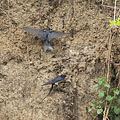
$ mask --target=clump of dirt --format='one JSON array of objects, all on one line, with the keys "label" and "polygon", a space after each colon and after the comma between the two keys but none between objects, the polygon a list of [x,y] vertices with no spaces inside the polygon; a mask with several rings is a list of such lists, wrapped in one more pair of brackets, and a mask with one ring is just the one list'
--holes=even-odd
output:
[{"label": "clump of dirt", "polygon": [[[8,1],[6,0],[2,0],[0,6],[0,77],[0,119],[5,120],[9,119],[12,120],[39,120],[64,120],[92,120],[92,117],[89,115],[87,110],[90,102],[94,99],[97,92],[97,90],[92,87],[95,83],[97,78],[106,76],[107,72],[108,53],[109,51],[108,46],[108,42],[110,34],[112,34],[112,39],[111,64],[111,74],[110,78],[112,83],[120,88],[119,73],[119,38],[116,34],[116,30],[111,32],[111,30],[108,26],[109,20],[112,20],[113,12],[111,8],[103,7],[101,6],[101,2],[97,1],[91,1],[55,0],[24,0],[18,1],[12,0]],[[49,26],[52,30],[63,31],[70,34],[70,36],[66,38],[55,39],[51,41],[51,45],[54,49],[54,51],[45,53],[43,47],[42,41],[29,34],[25,34],[22,27],[38,28],[43,29],[47,27],[45,26]],[[50,86],[40,86],[44,83],[51,80],[64,72],[67,75],[66,82],[60,83],[53,88],[53,90],[49,96],[47,96],[50,90]],[[108,3],[107,1],[104,2]]]}]

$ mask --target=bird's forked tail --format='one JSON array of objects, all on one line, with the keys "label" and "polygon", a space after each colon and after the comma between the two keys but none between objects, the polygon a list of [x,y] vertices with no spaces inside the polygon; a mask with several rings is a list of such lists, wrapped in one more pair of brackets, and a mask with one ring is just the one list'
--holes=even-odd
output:
[{"label": "bird's forked tail", "polygon": [[48,50],[53,51],[53,49],[48,41],[45,41],[44,46],[44,51],[46,52]]}]

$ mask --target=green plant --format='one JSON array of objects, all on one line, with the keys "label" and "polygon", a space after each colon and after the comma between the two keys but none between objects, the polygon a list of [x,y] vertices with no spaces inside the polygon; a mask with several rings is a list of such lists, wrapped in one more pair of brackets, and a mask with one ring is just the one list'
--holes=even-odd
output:
[{"label": "green plant", "polygon": [[[120,24],[120,16],[117,20],[116,18],[116,21],[112,20],[108,21],[111,23],[107,26],[115,26],[119,28]],[[120,37],[120,34],[119,35]]]},{"label": "green plant", "polygon": [[108,111],[108,118],[111,120],[119,120],[120,112],[120,93],[118,88],[113,88],[107,83],[106,83],[104,78],[100,78],[96,81],[98,81],[97,84],[96,84],[92,87],[97,88],[99,87],[98,93],[97,100],[94,101],[90,103],[90,109],[89,107],[88,112],[92,112],[93,114],[93,115],[97,116],[101,116],[102,118],[103,114],[105,108],[108,109],[109,113]]},{"label": "green plant", "polygon": [[120,26],[120,16],[117,20],[116,18],[116,21],[112,20],[108,21],[111,23],[107,26],[112,26],[117,25],[115,26]]}]

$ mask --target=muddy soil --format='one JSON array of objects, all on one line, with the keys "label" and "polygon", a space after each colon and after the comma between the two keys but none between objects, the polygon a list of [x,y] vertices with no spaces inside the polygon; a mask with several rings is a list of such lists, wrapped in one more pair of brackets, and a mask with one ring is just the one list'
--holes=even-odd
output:
[{"label": "muddy soil", "polygon": [[[111,39],[112,43],[111,60],[111,74],[110,78],[114,85],[118,84],[120,89],[120,84],[119,80],[120,76],[119,72],[120,58],[120,39],[117,35],[118,30],[114,29],[111,32],[111,28],[108,27],[109,21],[113,19],[113,9],[101,6],[101,1],[97,1],[67,0],[20,0],[19,1],[13,0],[1,0],[0,5],[0,120],[94,120],[91,116],[87,111],[89,104],[92,100],[96,98],[97,90],[92,87],[96,82],[97,78],[106,77],[107,71],[108,55],[109,51],[108,46],[108,42],[110,38],[110,35],[112,35]],[[38,28],[43,29],[47,28],[45,27],[48,26],[53,30],[63,31],[70,34],[70,36],[63,38],[55,39],[51,41],[51,45],[54,49],[54,51],[45,53],[43,48],[43,44],[40,39],[36,39],[34,35],[27,34],[23,31],[22,27]],[[60,83],[57,85],[55,85],[50,95],[48,95],[51,86],[40,86],[44,83],[51,80],[62,73],[66,74],[65,82]],[[106,4],[111,5],[112,3],[106,2]]]}]

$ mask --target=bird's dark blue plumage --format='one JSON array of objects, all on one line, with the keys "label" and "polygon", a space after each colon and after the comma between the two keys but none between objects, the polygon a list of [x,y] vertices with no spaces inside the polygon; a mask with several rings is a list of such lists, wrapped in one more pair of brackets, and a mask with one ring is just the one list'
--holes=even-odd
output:
[{"label": "bird's dark blue plumage", "polygon": [[51,32],[49,27],[46,28],[46,31],[39,29],[30,28],[24,27],[23,29],[29,33],[33,34],[34,35],[39,38],[41,38],[44,42],[44,51],[46,52],[48,50],[53,51],[53,49],[50,45],[50,41],[55,38],[59,38],[60,37],[69,35],[69,34],[62,32],[57,31],[53,31]]},{"label": "bird's dark blue plumage", "polygon": [[60,82],[62,79],[63,81],[66,76],[65,74],[61,74],[61,75],[48,82],[47,82],[41,86],[52,84],[55,84],[56,82]]}]

